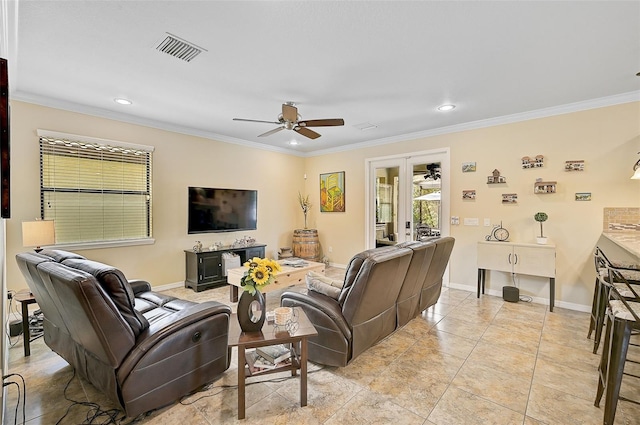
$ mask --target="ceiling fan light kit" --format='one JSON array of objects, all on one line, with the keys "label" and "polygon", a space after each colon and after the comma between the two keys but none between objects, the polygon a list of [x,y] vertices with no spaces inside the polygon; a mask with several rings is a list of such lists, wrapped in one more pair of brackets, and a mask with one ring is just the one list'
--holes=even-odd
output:
[{"label": "ceiling fan light kit", "polygon": [[248,119],[238,118],[233,118],[233,120],[239,121],[263,123],[275,124],[281,126],[261,134],[257,137],[266,137],[285,129],[294,131],[310,139],[316,139],[322,135],[308,128],[309,127],[317,127],[340,126],[344,126],[344,120],[340,118],[334,119],[301,120],[301,117],[298,113],[297,107],[291,102],[282,104],[282,112],[278,117],[278,121],[268,121]]}]

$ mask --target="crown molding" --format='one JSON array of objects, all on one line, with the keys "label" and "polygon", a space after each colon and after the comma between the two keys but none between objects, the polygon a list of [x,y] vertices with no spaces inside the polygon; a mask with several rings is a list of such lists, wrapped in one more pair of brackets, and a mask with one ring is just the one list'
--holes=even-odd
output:
[{"label": "crown molding", "polygon": [[11,100],[14,100],[67,111],[143,126],[149,127],[181,134],[190,135],[221,142],[244,146],[254,149],[258,149],[298,156],[305,156],[299,152],[274,146],[262,144],[205,131],[184,126],[174,125],[154,120],[133,116],[131,115],[60,100],[24,92],[17,91],[11,94]]},{"label": "crown molding", "polygon": [[418,132],[410,133],[354,144],[347,146],[312,151],[308,153],[309,157],[335,153],[413,140],[447,134],[484,128],[565,114],[634,102],[640,102],[640,90],[615,95],[541,109],[459,124]]},{"label": "crown molding", "polygon": [[18,91],[12,94],[12,100],[16,100],[93,116],[169,131],[247,147],[286,154],[301,157],[312,157],[408,141],[441,135],[502,125],[543,118],[621,104],[640,101],[640,90],[590,100],[497,117],[449,126],[418,132],[410,133],[353,144],[346,146],[303,152],[253,142],[215,133],[138,117],[130,115],[107,110]]}]

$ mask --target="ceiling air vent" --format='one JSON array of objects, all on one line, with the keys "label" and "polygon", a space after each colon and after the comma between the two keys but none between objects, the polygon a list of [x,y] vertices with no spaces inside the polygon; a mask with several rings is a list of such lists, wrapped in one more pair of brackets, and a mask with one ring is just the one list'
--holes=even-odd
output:
[{"label": "ceiling air vent", "polygon": [[157,50],[182,60],[189,62],[201,53],[207,50],[186,41],[167,32],[165,36],[162,40],[156,47]]}]

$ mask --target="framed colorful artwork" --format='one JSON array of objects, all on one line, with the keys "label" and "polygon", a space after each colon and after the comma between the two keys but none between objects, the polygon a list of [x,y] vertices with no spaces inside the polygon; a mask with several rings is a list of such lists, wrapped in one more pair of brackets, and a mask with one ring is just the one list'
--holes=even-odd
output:
[{"label": "framed colorful artwork", "polygon": [[345,212],[345,171],[337,172],[320,174],[320,212]]}]

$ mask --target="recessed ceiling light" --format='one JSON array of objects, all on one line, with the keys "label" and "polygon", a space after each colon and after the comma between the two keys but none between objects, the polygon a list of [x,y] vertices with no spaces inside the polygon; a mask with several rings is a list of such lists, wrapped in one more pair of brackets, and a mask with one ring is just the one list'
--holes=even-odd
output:
[{"label": "recessed ceiling light", "polygon": [[124,105],[131,105],[132,103],[133,102],[127,99],[121,98],[115,98],[114,101],[119,104]]},{"label": "recessed ceiling light", "polygon": [[298,145],[298,142],[295,140],[291,140],[289,143],[289,145],[296,146],[294,145]]},{"label": "recessed ceiling light", "polygon": [[440,111],[450,111],[456,108],[456,106],[452,104],[446,104],[439,106],[437,109]]}]

